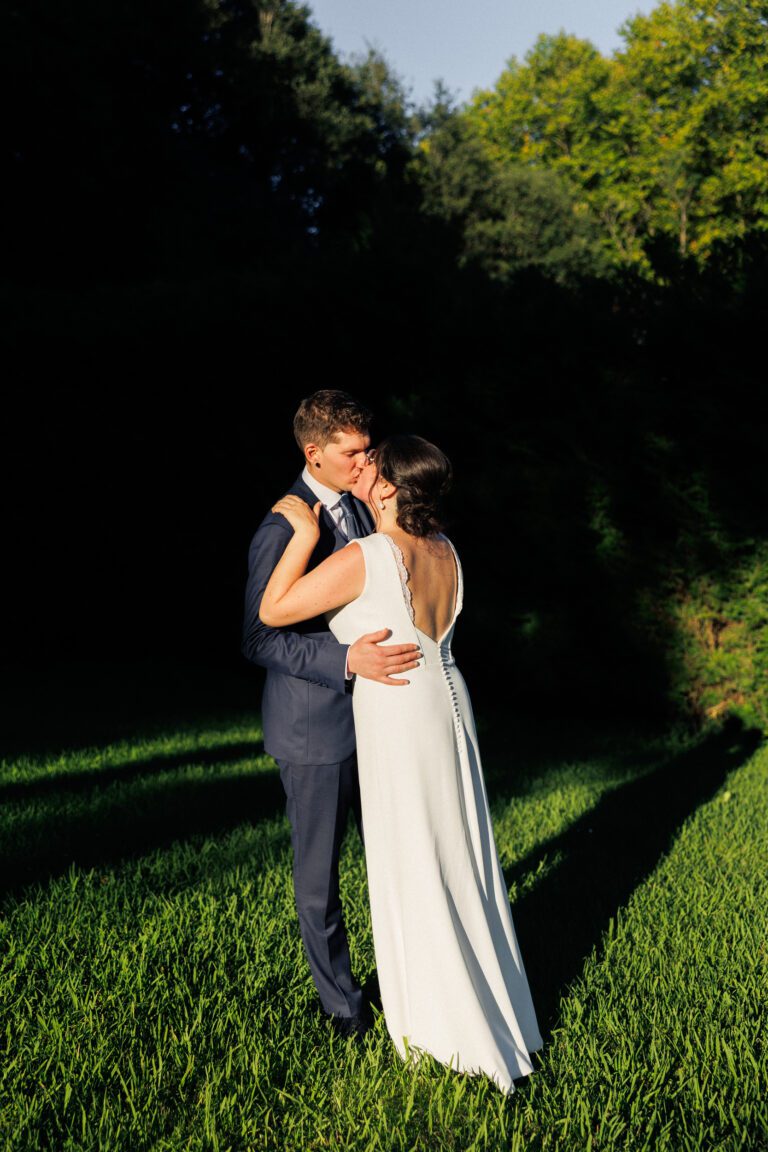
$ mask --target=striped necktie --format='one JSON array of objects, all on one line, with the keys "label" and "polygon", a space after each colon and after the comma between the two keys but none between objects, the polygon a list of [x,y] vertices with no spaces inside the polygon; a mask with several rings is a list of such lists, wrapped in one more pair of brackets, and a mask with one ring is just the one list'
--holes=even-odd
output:
[{"label": "striped necktie", "polygon": [[342,493],[340,500],[340,505],[342,509],[343,527],[348,540],[353,540],[366,536],[367,533],[361,521],[356,508],[354,499],[350,493]]}]

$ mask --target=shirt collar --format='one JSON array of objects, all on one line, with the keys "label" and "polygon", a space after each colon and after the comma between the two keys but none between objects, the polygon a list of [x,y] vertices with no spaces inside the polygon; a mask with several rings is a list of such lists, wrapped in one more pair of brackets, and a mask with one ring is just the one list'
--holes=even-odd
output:
[{"label": "shirt collar", "polygon": [[302,474],[302,478],[307,485],[311,490],[329,511],[337,507],[342,494],[331,489],[312,476],[306,466]]}]

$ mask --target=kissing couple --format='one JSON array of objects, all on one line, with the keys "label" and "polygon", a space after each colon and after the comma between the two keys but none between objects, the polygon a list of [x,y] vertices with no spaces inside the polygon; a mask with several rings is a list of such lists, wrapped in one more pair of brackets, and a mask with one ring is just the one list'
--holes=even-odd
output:
[{"label": "kissing couple", "polygon": [[454,546],[442,532],[441,505],[451,481],[451,464],[439,448],[417,435],[390,436],[371,451],[371,412],[343,390],[320,390],[302,401],[294,418],[294,433],[305,467],[288,493],[277,501],[257,529],[250,546],[243,643],[245,657],[266,669],[262,704],[264,747],[279,766],[292,833],[294,890],[303,945],[323,1010],[338,1033],[361,1038],[373,1022],[372,1010],[352,972],[339,892],[339,853],[351,811],[364,844],[377,975],[386,1027],[403,1061],[425,1053],[460,1072],[488,1075],[503,1092],[512,1093],[514,1080],[533,1072],[531,1055],[542,1043],[494,839],[470,698],[450,650],[463,599],[462,568]]}]

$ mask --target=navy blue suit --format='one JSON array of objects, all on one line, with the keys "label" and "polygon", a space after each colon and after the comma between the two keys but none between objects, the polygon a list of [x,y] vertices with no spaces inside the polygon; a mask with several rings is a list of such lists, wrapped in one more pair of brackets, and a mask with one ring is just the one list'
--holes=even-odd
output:
[{"label": "navy blue suit", "polygon": [[[316,987],[325,1011],[340,1016],[357,1015],[363,1007],[363,995],[352,974],[339,894],[338,875],[339,850],[351,810],[361,831],[351,685],[345,678],[347,647],[337,643],[323,616],[278,630],[262,624],[258,611],[267,581],[294,532],[284,517],[271,512],[263,519],[250,544],[242,652],[248,659],[266,669],[262,706],[265,750],[277,761],[287,799],[286,810],[292,826],[294,888],[302,937]],[[324,507],[320,510],[320,536],[308,568],[314,567],[347,542]],[[289,491],[314,506],[317,498],[300,476]],[[359,516],[366,526],[372,527],[367,509],[358,501]]]}]

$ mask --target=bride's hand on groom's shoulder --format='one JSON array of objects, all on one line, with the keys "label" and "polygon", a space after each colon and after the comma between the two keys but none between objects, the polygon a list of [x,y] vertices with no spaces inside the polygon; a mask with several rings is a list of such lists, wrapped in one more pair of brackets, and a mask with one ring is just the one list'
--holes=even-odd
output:
[{"label": "bride's hand on groom's shoulder", "polygon": [[319,521],[321,503],[319,499],[312,508],[300,497],[292,495],[285,495],[272,506],[271,512],[281,514],[289,523],[297,534],[315,539],[319,537],[320,532]]}]

